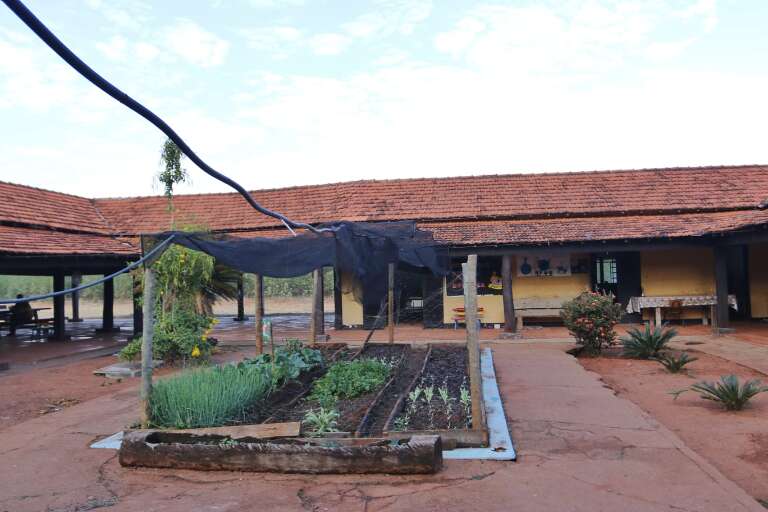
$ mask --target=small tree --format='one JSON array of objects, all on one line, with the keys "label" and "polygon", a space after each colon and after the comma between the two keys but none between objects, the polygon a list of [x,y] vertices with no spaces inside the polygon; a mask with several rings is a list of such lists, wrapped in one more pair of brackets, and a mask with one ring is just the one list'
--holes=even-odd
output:
[{"label": "small tree", "polygon": [[561,318],[571,334],[576,338],[576,342],[583,347],[585,352],[589,355],[599,355],[605,346],[614,344],[617,336],[614,329],[621,316],[621,305],[614,302],[614,296],[595,292],[584,292],[577,297],[563,304],[561,314]]}]

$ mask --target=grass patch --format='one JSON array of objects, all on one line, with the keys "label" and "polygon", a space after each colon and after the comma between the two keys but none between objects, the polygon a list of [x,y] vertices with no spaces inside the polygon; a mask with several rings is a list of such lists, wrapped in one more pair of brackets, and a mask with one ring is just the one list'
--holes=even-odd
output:
[{"label": "grass patch", "polygon": [[151,424],[156,427],[181,429],[220,426],[243,418],[247,409],[267,399],[273,388],[273,377],[269,367],[253,365],[239,367],[231,365],[186,371],[181,374],[158,381],[153,388],[150,402],[151,412]]}]

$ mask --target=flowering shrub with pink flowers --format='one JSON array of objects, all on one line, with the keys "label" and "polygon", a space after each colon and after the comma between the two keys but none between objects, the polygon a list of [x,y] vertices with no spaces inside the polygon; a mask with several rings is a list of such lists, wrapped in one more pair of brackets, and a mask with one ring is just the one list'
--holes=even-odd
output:
[{"label": "flowering shrub with pink flowers", "polygon": [[614,296],[595,292],[584,292],[577,297],[563,304],[561,313],[561,317],[565,325],[576,340],[577,344],[582,346],[587,355],[599,355],[604,347],[614,344],[617,336],[614,327],[619,322],[622,313],[620,304],[614,302]]}]

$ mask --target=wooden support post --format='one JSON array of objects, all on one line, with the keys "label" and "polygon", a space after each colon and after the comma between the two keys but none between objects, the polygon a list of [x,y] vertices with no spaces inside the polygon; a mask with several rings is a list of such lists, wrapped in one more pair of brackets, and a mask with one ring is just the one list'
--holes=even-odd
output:
[{"label": "wooden support post", "polygon": [[153,356],[154,314],[154,297],[156,282],[156,273],[149,264],[145,269],[144,273],[143,296],[143,317],[144,315],[141,360],[141,389],[142,415],[141,422],[143,428],[148,428],[151,416],[150,399],[152,388]]},{"label": "wooden support post", "polygon": [[[65,326],[65,295],[60,295],[53,298],[54,332],[52,338],[53,340],[62,341],[66,339]],[[55,292],[64,290],[65,286],[65,276],[63,271],[58,270],[53,273],[53,288]]]},{"label": "wooden support post", "polygon": [[334,329],[339,330],[343,328],[343,317],[341,274],[338,268],[334,266],[334,271],[333,275],[334,279]]},{"label": "wooden support post", "polygon": [[517,331],[517,324],[515,316],[515,312],[513,299],[512,280],[512,257],[509,253],[502,256],[502,288],[503,298],[504,320],[504,332],[513,333]]},{"label": "wooden support post", "polygon": [[[74,292],[70,294],[71,299],[72,315],[69,321],[73,323],[77,323],[83,321],[79,313],[79,299],[80,297],[79,292]],[[82,274],[78,271],[74,271],[71,276],[71,287],[74,288],[79,286],[82,282]]]},{"label": "wooden support post", "polygon": [[256,346],[257,354],[261,354],[264,352],[263,325],[263,317],[264,313],[263,302],[263,277],[259,274],[254,274],[255,288],[255,308],[254,312],[256,335]]},{"label": "wooden support post", "polygon": [[318,270],[318,278],[319,282],[318,287],[318,291],[317,316],[318,316],[316,325],[317,329],[317,333],[323,340],[325,333],[325,312],[324,305],[325,307],[324,298],[325,291],[324,272],[322,268]]},{"label": "wooden support post", "polygon": [[321,277],[322,269],[314,269],[313,274],[312,305],[312,310],[310,316],[310,321],[309,344],[313,346],[316,342],[319,330],[319,319],[320,303],[323,299],[322,285],[322,281]]},{"label": "wooden support post", "polygon": [[132,293],[133,315],[133,333],[134,337],[139,337],[143,332],[143,310],[141,306],[142,300],[141,301],[142,288],[139,284],[140,282],[136,274],[132,274]]},{"label": "wooden support post", "polygon": [[389,263],[388,266],[388,343],[394,343],[395,331],[394,293],[395,271],[395,263]]},{"label": "wooden support post", "polygon": [[240,273],[240,277],[237,281],[237,313],[235,319],[233,320],[241,322],[246,319],[245,315],[244,304],[244,275]]},{"label": "wooden support post", "polygon": [[713,319],[713,326],[716,319],[717,329],[728,328],[729,324],[728,278],[728,249],[724,246],[718,246],[714,248],[715,280],[715,293],[717,302]]},{"label": "wooden support post", "polygon": [[110,332],[119,331],[119,328],[115,328],[114,323],[114,279],[109,279],[103,282],[103,304],[102,327],[96,331],[108,333]]},{"label": "wooden support post", "polygon": [[467,343],[472,415],[472,428],[476,430],[483,428],[482,407],[482,396],[479,343],[479,328],[478,323],[476,278],[477,262],[477,255],[469,255],[467,263],[462,264],[463,285],[464,293],[465,320],[467,333]]}]

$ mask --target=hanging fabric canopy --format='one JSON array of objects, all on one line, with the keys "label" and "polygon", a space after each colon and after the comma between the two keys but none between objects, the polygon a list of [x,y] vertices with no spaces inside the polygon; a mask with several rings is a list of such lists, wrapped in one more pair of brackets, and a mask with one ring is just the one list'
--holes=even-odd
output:
[{"label": "hanging fabric canopy", "polygon": [[419,230],[413,221],[374,223],[360,223],[343,221],[320,225],[325,231],[304,233],[278,239],[260,237],[246,238],[198,233],[173,232],[156,235],[156,239],[164,239],[173,234],[173,243],[211,255],[220,263],[244,272],[282,278],[304,275],[318,268],[329,266],[354,275],[364,287],[377,295],[385,292],[387,269],[389,263],[405,263],[413,267],[425,269],[437,276],[447,275],[449,267],[447,247],[436,242],[430,232]]}]

